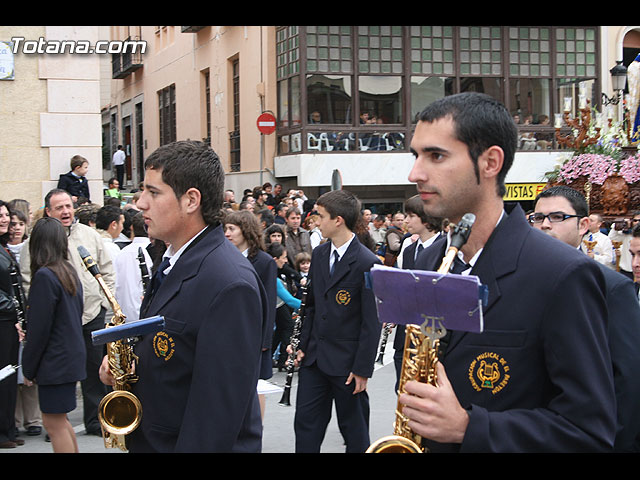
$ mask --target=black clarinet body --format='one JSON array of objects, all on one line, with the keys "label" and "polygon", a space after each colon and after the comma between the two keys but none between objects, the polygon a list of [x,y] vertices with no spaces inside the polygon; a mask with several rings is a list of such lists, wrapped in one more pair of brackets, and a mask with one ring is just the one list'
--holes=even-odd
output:
[{"label": "black clarinet body", "polygon": [[393,324],[386,323],[383,329],[381,341],[380,345],[379,350],[378,358],[376,359],[376,363],[383,364],[383,360],[386,348],[387,341],[393,327]]},{"label": "black clarinet body", "polygon": [[26,328],[27,328],[25,315],[26,309],[26,302],[23,288],[21,275],[18,269],[14,263],[11,263],[10,272],[14,294],[14,302],[16,309],[17,320],[19,325],[22,330],[26,335]]},{"label": "black clarinet body", "polygon": [[142,247],[138,247],[138,259],[141,272],[142,281],[143,287],[143,296],[147,292],[151,279],[147,265]]},{"label": "black clarinet body", "polygon": [[287,374],[283,394],[279,402],[280,405],[287,406],[291,406],[290,399],[290,394],[295,368],[295,360],[297,355],[300,339],[299,339],[305,315],[305,311],[307,292],[310,284],[308,283],[302,287],[301,304],[300,308],[297,314],[295,314],[294,327],[290,341],[291,351],[288,356],[286,364]]}]

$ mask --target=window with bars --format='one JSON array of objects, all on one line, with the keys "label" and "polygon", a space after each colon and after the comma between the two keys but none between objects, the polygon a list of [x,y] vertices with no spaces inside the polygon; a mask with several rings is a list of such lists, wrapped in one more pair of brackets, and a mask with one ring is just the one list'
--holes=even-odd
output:
[{"label": "window with bars", "polygon": [[232,93],[233,130],[229,133],[230,137],[230,171],[235,172],[240,171],[241,167],[240,134],[240,83],[239,59],[232,60],[231,68],[233,89]]},{"label": "window with bars", "polygon": [[177,137],[176,114],[176,98],[175,83],[158,92],[159,123],[160,139],[160,145],[164,145],[176,141]]}]

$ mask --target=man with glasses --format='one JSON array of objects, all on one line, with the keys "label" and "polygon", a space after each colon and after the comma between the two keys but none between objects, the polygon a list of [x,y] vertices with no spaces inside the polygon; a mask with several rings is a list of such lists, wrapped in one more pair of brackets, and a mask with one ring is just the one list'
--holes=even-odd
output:
[{"label": "man with glasses", "polygon": [[[606,283],[606,297],[608,313],[608,335],[612,361],[617,402],[618,427],[614,447],[615,452],[624,452],[639,451],[640,413],[637,408],[637,400],[640,396],[640,380],[637,375],[640,364],[640,306],[637,301],[632,282],[624,276],[598,262]],[[589,233],[590,221],[586,199],[579,191],[565,186],[555,186],[539,194],[535,203],[535,209],[529,218],[534,227],[579,250],[584,237]]]},{"label": "man with glasses", "polygon": [[617,241],[621,242],[620,251],[620,272],[633,280],[632,266],[631,263],[631,257],[629,251],[629,245],[631,238],[631,233],[633,228],[640,224],[640,211],[634,211],[631,219],[625,219],[622,221],[614,222],[613,227],[609,233],[609,238],[613,241]]}]

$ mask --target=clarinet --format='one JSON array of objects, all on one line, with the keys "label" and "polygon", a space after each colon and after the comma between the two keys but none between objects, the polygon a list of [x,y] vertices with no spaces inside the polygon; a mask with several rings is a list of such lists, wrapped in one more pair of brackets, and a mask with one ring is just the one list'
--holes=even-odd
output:
[{"label": "clarinet", "polygon": [[380,345],[379,350],[378,358],[376,359],[376,363],[383,364],[383,359],[386,348],[386,344],[389,336],[393,327],[393,324],[386,323],[383,329],[382,337]]},{"label": "clarinet", "polygon": [[151,277],[150,277],[145,258],[142,247],[138,247],[138,259],[141,272],[142,281],[143,285],[143,296],[146,292],[150,284]]},{"label": "clarinet", "polygon": [[21,276],[15,264],[11,262],[10,271],[14,293],[13,298],[16,310],[17,319],[21,330],[26,333],[26,324],[25,311],[26,305]]},{"label": "clarinet", "polygon": [[302,287],[301,304],[299,311],[295,316],[294,327],[290,341],[291,348],[291,352],[288,356],[286,364],[287,372],[286,381],[282,397],[279,402],[280,405],[286,406],[290,406],[290,394],[294,372],[294,366],[300,340],[299,338],[304,320],[307,291],[310,283],[309,282],[304,286]]}]

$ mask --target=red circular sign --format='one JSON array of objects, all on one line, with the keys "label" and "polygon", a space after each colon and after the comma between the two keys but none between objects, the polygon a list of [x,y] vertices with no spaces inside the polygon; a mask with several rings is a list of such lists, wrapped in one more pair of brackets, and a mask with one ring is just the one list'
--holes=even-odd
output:
[{"label": "red circular sign", "polygon": [[267,135],[273,133],[276,129],[276,120],[275,116],[269,113],[263,113],[258,117],[257,122],[257,127],[260,132]]}]

